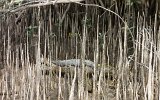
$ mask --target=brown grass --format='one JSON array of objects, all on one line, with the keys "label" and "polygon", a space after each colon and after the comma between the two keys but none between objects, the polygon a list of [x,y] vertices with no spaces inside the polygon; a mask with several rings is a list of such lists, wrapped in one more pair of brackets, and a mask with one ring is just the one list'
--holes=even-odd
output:
[{"label": "brown grass", "polygon": [[[154,0],[151,2],[146,0],[146,3],[138,1],[111,1],[100,0],[98,1],[95,0],[78,3],[49,5],[51,2],[44,6],[37,7],[33,6],[37,4],[26,6],[21,9],[18,7],[6,13],[1,15],[0,24],[0,83],[0,100],[19,100],[23,99],[28,100],[97,100],[159,100],[160,82],[160,68],[159,63],[160,39],[159,14],[158,1]],[[82,67],[78,68],[71,66],[60,67],[53,64],[52,61],[62,59],[82,59],[81,63]],[[85,59],[89,59],[94,62],[94,68],[91,69],[83,63]]]}]

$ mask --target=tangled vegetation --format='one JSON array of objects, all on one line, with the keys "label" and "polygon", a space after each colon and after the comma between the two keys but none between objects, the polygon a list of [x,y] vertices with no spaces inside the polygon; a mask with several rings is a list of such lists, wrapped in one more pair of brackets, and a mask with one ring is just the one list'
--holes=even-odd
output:
[{"label": "tangled vegetation", "polygon": [[[0,98],[3,100],[13,99],[42,100],[87,100],[159,100],[160,91],[160,23],[160,0],[32,0],[0,0],[0,58]],[[52,63],[52,61],[59,60],[65,60],[68,59],[81,59],[81,67],[77,68],[73,66],[67,67],[58,66]],[[85,60],[90,60],[94,62],[94,68],[89,76],[86,70],[87,66],[84,65]],[[47,74],[42,71],[47,69]],[[52,70],[56,68],[56,72]],[[65,73],[63,76],[62,72]]]}]

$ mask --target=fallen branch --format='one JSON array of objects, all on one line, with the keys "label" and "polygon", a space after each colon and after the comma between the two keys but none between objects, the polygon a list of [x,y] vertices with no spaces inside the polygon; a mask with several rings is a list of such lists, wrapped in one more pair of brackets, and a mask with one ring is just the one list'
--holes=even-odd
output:
[{"label": "fallen branch", "polygon": [[38,7],[42,6],[53,5],[61,3],[74,3],[83,1],[85,0],[53,0],[55,1],[43,2],[39,2],[35,4],[29,4],[28,6],[28,3],[24,4],[21,6],[15,9],[10,11],[11,12],[15,12],[26,9],[27,8]]}]

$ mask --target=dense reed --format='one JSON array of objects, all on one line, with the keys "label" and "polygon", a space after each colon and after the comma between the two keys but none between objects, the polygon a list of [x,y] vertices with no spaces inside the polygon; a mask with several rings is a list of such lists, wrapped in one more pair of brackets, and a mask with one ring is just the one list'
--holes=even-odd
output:
[{"label": "dense reed", "polygon": [[[27,100],[82,100],[156,100],[160,99],[160,68],[159,64],[160,58],[159,54],[160,48],[160,30],[159,26],[160,22],[160,12],[159,7],[160,2],[157,0],[121,0],[123,1],[115,0],[93,0],[91,1],[87,0],[79,3],[62,3],[56,4],[49,3],[46,5],[36,6],[31,3],[23,9],[18,9],[19,7],[23,8],[23,6],[18,6],[14,9],[10,9],[10,7],[6,6],[2,9],[9,9],[9,12],[1,12],[0,19],[0,54],[1,52],[0,61],[0,96],[1,100],[18,100],[22,99]],[[64,60],[67,59],[81,59],[81,67],[68,66],[64,67],[57,66],[51,62],[58,60]],[[94,62],[94,67],[91,72],[86,71],[88,67],[83,62],[88,59]]]}]

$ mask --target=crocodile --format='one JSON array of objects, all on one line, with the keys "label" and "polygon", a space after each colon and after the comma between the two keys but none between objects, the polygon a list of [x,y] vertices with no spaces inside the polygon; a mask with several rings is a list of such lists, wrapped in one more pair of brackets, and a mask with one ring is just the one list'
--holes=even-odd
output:
[{"label": "crocodile", "polygon": [[[61,60],[53,61],[52,63],[56,65],[61,67],[68,66],[82,67],[81,60],[82,59],[70,59],[66,60]],[[94,68],[94,62],[93,62],[89,60],[85,60],[84,63],[84,65],[89,67]]]},{"label": "crocodile", "polygon": [[[61,73],[65,74],[68,73],[74,73],[75,69],[75,68],[81,70],[82,70],[82,68],[81,59],[69,59],[65,60],[57,60],[53,61],[49,64],[48,62],[43,61],[43,65],[42,63],[43,68],[42,68],[44,72],[44,70],[48,73],[50,71],[54,72],[59,73],[60,67],[61,69]],[[91,75],[91,72],[93,75],[94,71],[94,62],[93,62],[89,60],[84,60],[84,71],[89,74]]]}]

